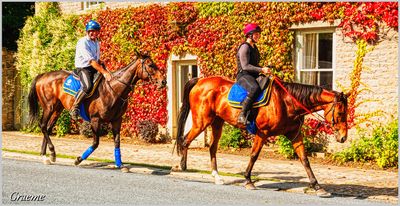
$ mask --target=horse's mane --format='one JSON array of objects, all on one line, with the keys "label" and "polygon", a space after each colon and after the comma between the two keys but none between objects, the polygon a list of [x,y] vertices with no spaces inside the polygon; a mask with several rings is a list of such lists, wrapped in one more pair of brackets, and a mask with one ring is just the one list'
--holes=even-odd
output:
[{"label": "horse's mane", "polygon": [[[112,72],[113,76],[118,77],[122,75],[126,70],[136,62],[139,58],[138,56],[135,56],[131,62],[126,66],[121,69],[119,69],[116,71]],[[143,55],[142,54],[142,59],[148,58],[151,56]]]},{"label": "horse's mane", "polygon": [[119,69],[116,71],[112,72],[113,76],[118,77],[122,75],[127,69],[135,63],[137,59],[134,59],[133,61],[126,66],[121,69]]},{"label": "horse's mane", "polygon": [[292,83],[284,82],[283,84],[287,89],[289,93],[305,106],[312,106],[313,103],[312,103],[311,99],[315,102],[319,100],[321,98],[319,98],[323,90],[323,88],[319,86],[313,85],[308,85],[297,83]]}]

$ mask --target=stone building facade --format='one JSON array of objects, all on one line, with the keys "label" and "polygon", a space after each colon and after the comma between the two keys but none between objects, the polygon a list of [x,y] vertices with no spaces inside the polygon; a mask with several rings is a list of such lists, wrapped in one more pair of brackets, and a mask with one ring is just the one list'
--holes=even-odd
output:
[{"label": "stone building facade", "polygon": [[[356,109],[356,114],[362,115],[365,114],[372,114],[367,121],[359,125],[362,128],[371,128],[374,122],[384,125],[398,117],[398,101],[399,95],[398,86],[398,32],[392,29],[387,33],[387,38],[383,39],[374,46],[367,46],[367,49],[372,49],[365,56],[362,64],[363,68],[361,75],[359,90],[362,89],[357,98],[356,103],[361,103]],[[335,81],[339,82],[344,88],[349,88],[351,83],[350,75],[354,67],[354,62],[356,58],[357,45],[353,42],[343,37],[340,27],[337,31],[338,38],[336,50],[336,77]],[[354,128],[349,130],[348,141],[344,144],[337,143],[332,139],[327,150],[334,151],[347,147],[357,135],[355,135],[358,131]]]},{"label": "stone building facade", "polygon": [[[397,117],[398,99],[398,32],[391,29],[387,35],[387,38],[383,39],[374,46],[368,46],[367,49],[371,49],[364,58],[363,65],[363,69],[361,75],[361,84],[360,89],[365,87],[365,90],[358,95],[357,102],[365,102],[357,108],[362,113],[368,113],[375,112],[380,110],[383,111],[384,115],[376,118],[376,120],[386,120],[391,119],[390,116]],[[354,61],[356,57],[357,45],[343,38],[340,31],[338,31],[339,39],[343,39],[337,42],[337,66],[336,64],[337,77],[336,81],[340,82],[346,87],[350,87],[350,74],[354,66]]]},{"label": "stone building facade", "polygon": [[124,2],[117,2],[111,1],[113,2],[107,2],[99,3],[101,2],[92,3],[90,6],[89,2],[59,2],[59,6],[62,13],[66,14],[70,14],[72,13],[77,14],[81,14],[87,12],[87,10],[96,9],[104,9],[108,8],[112,9],[121,8],[125,8],[130,6],[132,7],[145,5],[151,3],[137,2],[128,2],[130,1]]},{"label": "stone building facade", "polygon": [[[398,117],[398,47],[398,31],[384,27],[380,27],[387,32],[384,38],[378,41],[377,45],[367,45],[368,51],[363,59],[361,76],[360,80],[361,84],[358,89],[360,92],[357,97],[356,104],[360,104],[356,108],[356,115],[373,114],[364,123],[357,125],[361,128],[368,128],[371,122],[386,124],[394,119]],[[356,58],[357,49],[357,44],[349,38],[344,36],[340,27],[338,27],[339,22],[335,21],[335,23],[331,24],[323,22],[313,22],[299,25],[295,25],[291,28],[295,33],[315,31],[322,32],[327,31],[332,32],[335,36],[333,42],[334,46],[333,57],[333,89],[337,91],[348,91],[351,85],[351,74],[354,69],[354,65]],[[349,129],[348,140],[345,144],[337,143],[334,138],[329,138],[328,151],[336,151],[349,146],[353,139],[358,137],[356,128]]]}]

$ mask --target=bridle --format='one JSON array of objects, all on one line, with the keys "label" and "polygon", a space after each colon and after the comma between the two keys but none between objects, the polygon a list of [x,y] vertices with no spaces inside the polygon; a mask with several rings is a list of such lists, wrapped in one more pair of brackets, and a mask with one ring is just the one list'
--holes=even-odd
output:
[{"label": "bridle", "polygon": [[[117,79],[114,79],[118,82],[122,84],[127,87],[128,87],[128,92],[129,92],[133,91],[135,86],[134,82],[137,77],[137,72],[135,72],[135,74],[132,79],[129,83],[127,83],[121,80]],[[145,65],[145,61],[150,58],[148,57],[145,58],[140,60],[141,61],[141,65],[142,75],[145,71],[151,82],[153,82],[152,75],[148,70]],[[128,98],[125,99],[118,95],[118,98],[123,101],[123,105],[126,103]],[[116,93],[111,86],[108,80],[107,83],[109,87],[110,87],[114,94],[116,94]],[[130,65],[129,64],[126,68],[128,69]],[[134,63],[135,64],[137,61]]]},{"label": "bridle", "polygon": [[[283,85],[277,77],[274,77],[273,79],[291,98],[295,103],[295,104],[306,111],[304,114],[300,114],[299,116],[305,115],[306,114],[310,114],[316,118],[317,119],[325,119],[325,117],[324,117],[318,113],[315,114],[315,113],[308,109],[294,97],[290,94],[290,93]],[[335,97],[333,103],[331,107],[325,115],[325,116],[331,112],[332,112],[331,127],[333,128],[338,122],[339,121],[335,121],[334,115],[336,106],[338,103],[343,103],[337,99],[342,98],[342,94],[339,94],[335,93]],[[327,104],[331,104],[331,102],[330,102],[328,103],[327,103],[319,105],[314,105],[317,106],[322,106]],[[321,121],[322,124],[328,125],[329,124],[325,121]]]}]

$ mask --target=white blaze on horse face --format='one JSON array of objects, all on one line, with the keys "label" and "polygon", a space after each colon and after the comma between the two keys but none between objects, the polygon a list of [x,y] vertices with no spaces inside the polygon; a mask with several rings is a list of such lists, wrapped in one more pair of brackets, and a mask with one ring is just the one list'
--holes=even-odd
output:
[{"label": "white blaze on horse face", "polygon": [[344,104],[340,103],[339,102],[336,106],[333,116],[333,118],[335,121],[334,128],[337,141],[342,143],[346,141],[347,137],[348,130],[347,119],[347,108]]}]

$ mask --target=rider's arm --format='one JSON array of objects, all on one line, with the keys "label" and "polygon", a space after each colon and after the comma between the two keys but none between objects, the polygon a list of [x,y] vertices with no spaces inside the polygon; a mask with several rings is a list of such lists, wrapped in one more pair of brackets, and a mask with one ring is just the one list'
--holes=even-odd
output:
[{"label": "rider's arm", "polygon": [[238,52],[239,57],[241,66],[244,71],[247,71],[253,73],[257,73],[257,74],[261,72],[263,68],[252,65],[249,63],[250,59],[250,50],[249,45],[245,44],[243,44],[240,48]]},{"label": "rider's arm", "polygon": [[104,75],[108,73],[96,60],[92,59],[91,61],[90,59],[90,65],[94,68],[99,72]]}]

